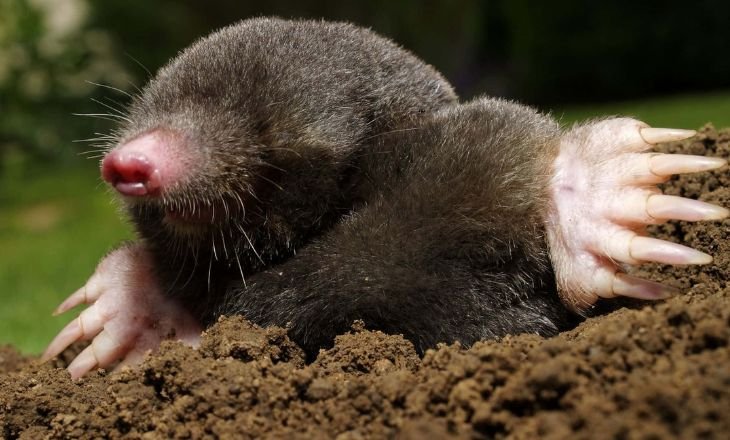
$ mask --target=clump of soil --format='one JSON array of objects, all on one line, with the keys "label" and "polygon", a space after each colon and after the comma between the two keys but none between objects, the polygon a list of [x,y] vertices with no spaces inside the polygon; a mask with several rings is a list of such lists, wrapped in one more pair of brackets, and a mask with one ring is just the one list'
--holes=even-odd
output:
[{"label": "clump of soil", "polygon": [[[679,287],[685,293],[662,303],[645,305],[637,309],[622,309],[587,321],[571,331],[547,340],[533,335],[509,336],[500,341],[483,341],[468,349],[443,345],[419,358],[411,344],[401,337],[369,331],[357,322],[350,333],[339,336],[333,349],[322,351],[314,363],[306,365],[302,351],[289,341],[283,328],[260,329],[240,318],[223,319],[205,334],[199,351],[169,341],[139,367],[114,373],[98,372],[74,383],[63,369],[20,356],[10,347],[0,348],[0,435],[4,438],[203,438],[226,437],[247,438],[473,438],[726,438],[730,428],[730,221],[699,224],[673,222],[652,228],[653,235],[685,244],[716,256],[714,263],[703,267],[646,266],[639,271],[641,275]],[[724,170],[676,178],[665,184],[665,192],[730,206],[730,172]],[[664,152],[730,157],[730,130],[717,132],[709,125],[693,140],[662,146]]]}]

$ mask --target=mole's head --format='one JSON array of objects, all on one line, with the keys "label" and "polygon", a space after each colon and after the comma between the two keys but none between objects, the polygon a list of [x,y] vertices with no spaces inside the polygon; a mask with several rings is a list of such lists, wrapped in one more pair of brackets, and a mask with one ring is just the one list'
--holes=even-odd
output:
[{"label": "mole's head", "polygon": [[372,137],[404,115],[421,113],[455,100],[452,90],[438,73],[392,43],[365,30],[346,24],[256,18],[231,26],[198,41],[161,69],[133,102],[116,146],[105,155],[102,164],[102,177],[124,197],[143,238],[183,238],[188,242],[224,237],[248,243],[259,234],[266,241],[289,242],[321,227],[340,208],[352,157]]}]

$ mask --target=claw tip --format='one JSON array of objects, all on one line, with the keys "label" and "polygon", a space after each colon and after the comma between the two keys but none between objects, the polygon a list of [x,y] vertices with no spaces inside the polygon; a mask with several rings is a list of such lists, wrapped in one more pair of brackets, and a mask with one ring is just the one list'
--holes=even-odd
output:
[{"label": "claw tip", "polygon": [[655,144],[664,142],[677,141],[687,139],[693,136],[697,133],[696,130],[676,129],[647,127],[640,130],[640,134],[644,141],[650,144]]},{"label": "claw tip", "polygon": [[704,254],[703,258],[698,258],[698,261],[701,261],[697,264],[709,264],[713,262],[713,258],[711,255],[705,254]]}]

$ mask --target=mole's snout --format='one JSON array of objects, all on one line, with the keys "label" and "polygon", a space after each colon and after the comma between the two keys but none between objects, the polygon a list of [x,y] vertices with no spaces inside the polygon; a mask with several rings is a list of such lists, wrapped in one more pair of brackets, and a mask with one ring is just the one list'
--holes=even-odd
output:
[{"label": "mole's snout", "polygon": [[180,170],[179,159],[175,153],[175,143],[157,130],[138,137],[117,147],[106,155],[102,162],[101,169],[102,177],[121,194],[128,196],[152,196],[157,194],[176,180]]},{"label": "mole's snout", "polygon": [[143,153],[133,152],[125,152],[113,151],[104,158],[102,165],[102,177],[123,195],[134,196],[143,196],[152,194],[158,190],[160,186],[160,173]]}]

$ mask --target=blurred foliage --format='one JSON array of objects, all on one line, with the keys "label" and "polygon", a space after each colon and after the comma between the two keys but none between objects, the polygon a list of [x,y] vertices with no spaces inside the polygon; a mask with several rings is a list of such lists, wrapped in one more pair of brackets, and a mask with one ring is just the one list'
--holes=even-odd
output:
[{"label": "blurred foliage", "polygon": [[675,95],[664,97],[597,104],[583,104],[557,107],[552,110],[553,116],[565,125],[571,124],[589,119],[614,115],[632,116],[656,127],[678,127],[694,129],[698,129],[709,122],[718,128],[730,127],[730,91],[720,92]]},{"label": "blurred foliage", "polygon": [[104,254],[118,245],[121,240],[132,237],[130,228],[124,224],[109,193],[104,186],[98,184],[98,174],[94,168],[74,166],[61,167],[39,164],[26,170],[22,179],[0,175],[0,294],[0,343],[13,343],[25,352],[38,353],[56,332],[70,320],[71,316],[51,317],[51,313],[61,300],[80,287]]},{"label": "blurred foliage", "polygon": [[677,0],[590,2],[575,0],[544,2],[533,0],[368,0],[271,0],[267,2],[232,0],[205,1],[183,0],[0,0],[0,172],[38,158],[53,159],[55,163],[72,162],[84,147],[71,141],[90,138],[113,127],[109,121],[75,117],[71,113],[106,113],[125,106],[129,98],[93,82],[132,92],[179,50],[214,29],[248,17],[266,15],[346,20],[371,28],[399,42],[443,72],[465,99],[480,93],[511,97],[547,108],[573,102],[621,100],[661,94],[730,88],[730,58],[724,54],[730,40],[727,30],[730,1],[706,0],[691,3]]},{"label": "blurred foliage", "polygon": [[509,56],[512,63],[515,81],[511,87],[517,95],[534,102],[549,104],[580,101],[611,101],[679,91],[716,89],[730,86],[730,58],[726,55],[730,44],[730,2],[723,0],[702,0],[691,2],[683,0],[617,0],[610,2],[588,2],[577,0],[542,2],[535,0],[505,0],[505,14],[512,30],[512,49]]},{"label": "blurred foliage", "polygon": [[87,101],[89,97],[100,97],[99,89],[91,83],[98,82],[125,88],[130,78],[115,58],[112,37],[106,32],[88,25],[89,5],[83,0],[0,0],[0,157],[7,168],[10,161],[16,165],[27,157],[27,152],[31,151],[34,157],[61,159],[70,158],[69,142],[78,136],[97,129],[106,130],[108,125],[71,117],[73,111],[99,111]]}]

